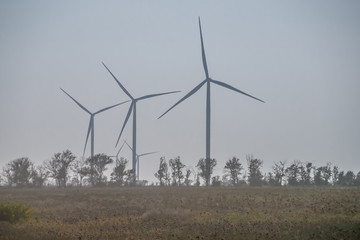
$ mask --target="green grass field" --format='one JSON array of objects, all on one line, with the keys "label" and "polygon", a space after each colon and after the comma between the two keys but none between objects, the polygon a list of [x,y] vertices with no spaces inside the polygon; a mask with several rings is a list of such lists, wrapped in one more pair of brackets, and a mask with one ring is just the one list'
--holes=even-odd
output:
[{"label": "green grass field", "polygon": [[173,188],[167,187],[138,187],[136,188],[72,188],[60,189],[56,188],[28,189],[0,188],[0,203],[22,202],[33,208],[32,219],[14,224],[6,222],[0,222],[0,239],[160,239],[360,239],[360,188],[272,188],[188,187]]}]

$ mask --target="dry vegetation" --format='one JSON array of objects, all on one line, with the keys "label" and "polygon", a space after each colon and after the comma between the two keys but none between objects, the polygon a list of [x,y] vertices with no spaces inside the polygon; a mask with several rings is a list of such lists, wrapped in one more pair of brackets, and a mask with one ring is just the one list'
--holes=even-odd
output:
[{"label": "dry vegetation", "polygon": [[322,188],[227,188],[185,187],[176,188],[164,187],[139,187],[135,188],[72,188],[60,189],[56,188],[28,189],[0,188],[0,203],[20,202],[29,205],[33,208],[33,215],[32,219],[14,224],[6,222],[0,222],[0,239],[360,239],[360,188],[336,188],[332,187]]}]

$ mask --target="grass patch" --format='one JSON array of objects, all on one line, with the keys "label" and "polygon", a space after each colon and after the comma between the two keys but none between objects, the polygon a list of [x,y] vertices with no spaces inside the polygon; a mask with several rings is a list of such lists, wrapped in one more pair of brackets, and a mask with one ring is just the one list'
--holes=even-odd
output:
[{"label": "grass patch", "polygon": [[21,203],[10,203],[8,204],[0,204],[0,221],[6,221],[12,223],[16,223],[18,222],[27,220],[31,218],[31,211],[32,213],[31,207]]},{"label": "grass patch", "polygon": [[175,239],[271,239],[275,240],[288,239],[360,239],[360,188],[221,188],[190,187],[186,188],[149,187],[143,188],[127,188],[75,188],[59,189],[55,188],[33,189],[0,189],[0,203],[20,202],[33,206],[32,219],[15,224],[7,222],[0,222],[0,240],[55,239],[164,239],[168,240]]}]

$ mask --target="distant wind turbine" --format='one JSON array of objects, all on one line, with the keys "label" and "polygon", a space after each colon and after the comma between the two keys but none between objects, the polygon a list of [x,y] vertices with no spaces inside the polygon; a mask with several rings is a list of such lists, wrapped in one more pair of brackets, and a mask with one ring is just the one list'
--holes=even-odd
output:
[{"label": "distant wind turbine", "polygon": [[204,80],[198,85],[188,93],[176,103],[164,113],[158,118],[160,118],[170,111],[172,109],[183,101],[188,98],[195,93],[196,93],[205,83],[207,87],[206,106],[206,159],[210,159],[210,83],[213,83],[226,88],[245,95],[261,102],[265,102],[264,101],[246,93],[235,88],[227,84],[210,78],[209,76],[206,59],[203,41],[201,26],[200,17],[199,18],[199,25],[201,44],[202,60],[205,73],[206,79]]},{"label": "distant wind turbine", "polygon": [[[147,155],[153,154],[158,152],[147,152],[149,153],[137,154],[136,153],[137,168],[137,181],[139,181],[139,163],[140,157]],[[123,142],[126,143],[127,146],[132,150],[131,146],[125,141]]]},{"label": "distant wind turbine", "polygon": [[121,131],[117,140],[116,146],[117,146],[123,131],[126,125],[131,114],[132,111],[133,115],[133,129],[132,142],[133,140],[132,146],[133,144],[132,151],[132,168],[135,173],[136,167],[136,105],[137,101],[159,96],[169,94],[180,92],[181,91],[174,91],[162,93],[146,95],[138,98],[134,98],[125,88],[113,74],[104,63],[102,63],[104,66],[112,76],[119,86],[131,100],[131,104],[129,108],[128,112],[123,125]]},{"label": "distant wind turbine", "polygon": [[125,141],[119,149],[116,155],[110,156],[108,157],[114,157],[116,160],[116,168],[119,164],[120,162],[118,155],[119,157],[119,154],[121,151],[125,143]]},{"label": "distant wind turbine", "polygon": [[61,88],[60,88],[63,92],[73,100],[76,104],[90,115],[90,120],[88,128],[87,135],[85,143],[83,155],[85,155],[85,152],[88,140],[90,134],[91,132],[91,157],[95,156],[94,155],[94,119],[95,115],[105,111],[122,104],[123,104],[130,101],[129,100],[104,108],[96,112],[92,113],[76,100],[71,96],[64,90]]}]

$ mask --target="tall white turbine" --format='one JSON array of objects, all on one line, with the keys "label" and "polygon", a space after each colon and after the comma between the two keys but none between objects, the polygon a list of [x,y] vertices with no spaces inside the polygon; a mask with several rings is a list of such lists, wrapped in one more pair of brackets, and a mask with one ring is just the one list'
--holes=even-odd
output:
[{"label": "tall white turbine", "polygon": [[[137,154],[136,153],[137,169],[137,173],[136,178],[137,176],[137,181],[139,181],[139,171],[140,157],[153,154],[158,153],[156,152],[147,152],[149,153]],[[131,146],[125,141],[123,142],[126,143],[127,146],[132,150]]]},{"label": "tall white turbine", "polygon": [[209,167],[210,151],[210,84],[212,83],[229,89],[247,96],[252,98],[261,102],[265,102],[264,101],[237,89],[237,88],[231,86],[227,84],[210,78],[209,76],[206,59],[203,40],[200,18],[199,16],[199,26],[201,45],[202,60],[206,78],[198,85],[177,102],[164,113],[158,118],[160,118],[170,111],[172,109],[183,101],[188,98],[195,93],[196,93],[205,83],[207,88],[206,101],[206,157],[207,161],[206,162],[207,168]]},{"label": "tall white turbine", "polygon": [[131,100],[131,104],[129,108],[128,112],[123,125],[121,131],[117,140],[116,146],[117,146],[123,131],[126,125],[131,114],[132,112],[133,114],[133,127],[132,142],[133,140],[132,146],[133,144],[132,151],[132,168],[135,174],[136,168],[136,103],[141,100],[145,100],[146,99],[163,95],[175,93],[179,92],[181,91],[174,91],[162,93],[146,95],[138,98],[134,98],[125,88],[113,74],[107,67],[104,63],[102,63],[104,66],[112,76],[119,86]]},{"label": "tall white turbine", "polygon": [[88,140],[90,134],[91,132],[91,157],[95,156],[94,155],[94,119],[96,115],[100,113],[110,109],[114,107],[118,106],[127,102],[129,102],[129,100],[104,108],[96,112],[92,113],[87,109],[71,96],[64,90],[61,87],[60,89],[68,96],[82,109],[90,115],[90,120],[87,133],[84,149],[83,155],[85,155],[85,152]]}]

